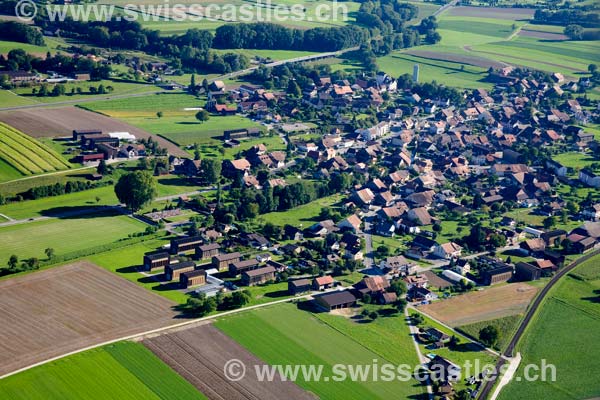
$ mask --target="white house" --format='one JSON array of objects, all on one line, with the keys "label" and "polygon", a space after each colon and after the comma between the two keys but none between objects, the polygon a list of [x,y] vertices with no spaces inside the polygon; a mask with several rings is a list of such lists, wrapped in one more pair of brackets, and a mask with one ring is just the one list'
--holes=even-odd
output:
[{"label": "white house", "polygon": [[443,244],[437,245],[434,250],[433,254],[439,258],[448,259],[457,258],[461,256],[462,252],[462,247],[457,244],[453,242],[448,242]]}]

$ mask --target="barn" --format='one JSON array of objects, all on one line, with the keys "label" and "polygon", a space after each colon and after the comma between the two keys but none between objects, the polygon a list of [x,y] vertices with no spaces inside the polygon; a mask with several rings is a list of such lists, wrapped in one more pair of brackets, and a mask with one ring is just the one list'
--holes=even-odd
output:
[{"label": "barn", "polygon": [[195,286],[202,285],[206,284],[207,272],[203,269],[199,269],[193,271],[181,273],[180,278],[180,286],[183,288],[187,288],[191,286]]},{"label": "barn", "polygon": [[165,279],[169,281],[174,280],[179,280],[181,274],[187,272],[192,272],[195,268],[195,263],[191,261],[183,261],[176,263],[167,265],[165,268]]},{"label": "barn", "polygon": [[328,311],[352,307],[356,304],[356,297],[349,291],[346,290],[342,291],[338,291],[332,292],[317,296],[314,299],[315,304],[319,307]]}]

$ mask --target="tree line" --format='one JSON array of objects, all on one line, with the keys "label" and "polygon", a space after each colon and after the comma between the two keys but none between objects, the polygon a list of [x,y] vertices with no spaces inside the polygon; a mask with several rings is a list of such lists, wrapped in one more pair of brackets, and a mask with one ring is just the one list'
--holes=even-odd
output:
[{"label": "tree line", "polygon": [[600,23],[600,16],[594,11],[590,12],[586,12],[579,9],[566,9],[554,11],[539,9],[535,11],[532,23],[543,24],[560,25],[564,26],[574,24],[586,27],[597,28]]},{"label": "tree line", "polygon": [[13,41],[30,44],[38,46],[45,46],[45,42],[43,36],[37,28],[13,21],[0,21],[0,40]]},{"label": "tree line", "polygon": [[214,48],[241,48],[264,49],[319,51],[335,51],[359,45],[368,39],[368,33],[365,29],[355,26],[349,26],[326,28],[319,27],[306,30],[294,29],[271,23],[253,23],[249,24],[228,24],[217,28],[213,44]]}]

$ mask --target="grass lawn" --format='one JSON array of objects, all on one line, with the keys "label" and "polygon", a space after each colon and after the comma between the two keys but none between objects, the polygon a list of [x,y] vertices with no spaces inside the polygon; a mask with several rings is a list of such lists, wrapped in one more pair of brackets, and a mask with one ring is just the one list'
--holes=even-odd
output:
[{"label": "grass lawn", "polygon": [[34,99],[20,96],[11,91],[0,89],[0,107],[10,107],[28,105],[39,103]]},{"label": "grass lawn", "polygon": [[[385,362],[380,356],[363,344],[322,322],[311,313],[298,310],[295,304],[282,304],[218,319],[214,325],[264,361],[270,364],[323,365],[323,376],[334,376],[331,369],[334,364],[355,365],[368,365],[379,359],[379,365]],[[305,381],[300,376],[296,383],[322,398],[364,399],[391,398],[405,398],[420,393],[419,388],[415,388],[412,383],[395,381],[391,382],[353,381],[349,379],[341,381],[330,380],[325,383],[325,379]]]},{"label": "grass lawn", "polygon": [[161,285],[152,278],[137,272],[137,266],[142,265],[144,253],[155,250],[164,244],[169,243],[165,240],[154,240],[138,243],[134,245],[119,249],[94,255],[86,258],[90,261],[114,273],[160,295],[178,303],[185,303],[188,297],[185,293],[181,291],[174,285]]},{"label": "grass lawn", "polygon": [[126,237],[131,233],[142,232],[146,225],[130,217],[106,213],[107,214],[95,214],[91,217],[84,217],[65,219],[54,219],[9,226],[0,227],[0,261],[3,265],[13,253],[21,259],[36,257],[42,259],[46,258],[44,252],[45,248],[53,248],[58,256],[59,255],[113,242]]},{"label": "grass lawn", "polygon": [[[23,219],[41,216],[50,216],[60,212],[67,212],[78,208],[117,204],[118,202],[112,186],[104,186],[99,188],[79,192],[27,201],[11,203],[6,205],[0,206],[0,213],[7,215],[12,218],[17,219]],[[96,201],[97,196],[100,200]]]},{"label": "grass lawn", "polygon": [[194,111],[184,111],[185,108],[190,108],[201,107],[206,103],[195,96],[185,93],[166,93],[150,94],[146,96],[123,99],[117,99],[87,103],[83,107],[93,111],[97,111],[115,118],[144,117],[156,117],[157,112],[162,111],[165,116],[182,115],[195,115]]},{"label": "grass lawn", "polygon": [[4,379],[0,383],[0,397],[13,400],[22,399],[26,400],[43,399],[53,400],[113,398],[122,400],[133,399],[163,400],[176,398],[182,400],[207,398],[140,343],[128,342],[120,342],[64,358],[23,372]]},{"label": "grass lawn", "polygon": [[598,161],[593,158],[591,154],[587,154],[579,152],[567,152],[565,153],[559,154],[552,156],[553,160],[560,163],[564,166],[568,168],[575,169],[581,169],[588,166],[593,163],[598,163]]},{"label": "grass lawn", "polygon": [[503,350],[508,344],[523,315],[514,315],[487,321],[483,321],[458,327],[457,328],[474,338],[478,339],[480,330],[489,325],[496,327],[499,332],[498,344],[494,347],[499,350]]},{"label": "grass lawn", "polygon": [[[12,180],[17,179],[23,176],[19,171],[2,159],[0,159],[0,182],[4,182]],[[1,187],[0,185],[0,189],[1,191]]]},{"label": "grass lawn", "polygon": [[276,225],[283,226],[287,224],[297,227],[302,226],[305,228],[310,226],[317,222],[317,218],[322,208],[330,208],[335,207],[335,204],[340,202],[344,197],[340,194],[336,194],[334,195],[328,196],[290,210],[278,212],[273,212],[261,215],[258,219],[263,221],[272,223]]},{"label": "grass lawn", "polygon": [[546,359],[546,365],[551,364],[556,365],[556,382],[513,380],[500,394],[500,400],[542,398],[547,400],[578,399],[598,397],[600,393],[600,383],[595,372],[600,370],[600,344],[597,339],[597,333],[600,326],[600,311],[598,307],[598,296],[600,292],[600,277],[598,270],[600,263],[600,256],[596,256],[575,269],[574,273],[589,278],[589,280],[580,280],[569,275],[563,278],[551,291],[532,321],[518,347],[523,359],[515,376],[523,377],[523,366],[533,363],[539,365],[542,359]]},{"label": "grass lawn", "polygon": [[154,134],[158,134],[182,146],[189,145],[196,143],[203,145],[220,145],[222,142],[220,138],[225,130],[255,127],[260,126],[247,118],[235,115],[233,116],[213,116],[207,121],[202,123],[195,119],[195,111],[189,111],[189,115],[181,116],[171,116],[167,115],[162,118],[152,117],[140,117],[122,118],[124,121]]}]

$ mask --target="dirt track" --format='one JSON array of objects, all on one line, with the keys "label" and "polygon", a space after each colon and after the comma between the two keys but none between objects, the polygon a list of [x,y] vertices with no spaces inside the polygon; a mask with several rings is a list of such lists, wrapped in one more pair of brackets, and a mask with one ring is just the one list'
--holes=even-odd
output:
[{"label": "dirt track", "polygon": [[515,283],[506,285],[488,288],[453,297],[447,300],[439,301],[420,307],[425,313],[451,326],[459,326],[477,322],[487,320],[523,313],[537,292],[536,288],[530,285],[523,283]]},{"label": "dirt track", "polygon": [[73,130],[99,129],[106,133],[111,132],[128,132],[139,138],[147,138],[151,136],[164,148],[168,150],[170,154],[189,157],[189,154],[174,144],[156,135],[152,135],[144,130],[115,119],[100,114],[74,107],[59,107],[61,108],[38,109],[28,109],[0,112],[0,121],[4,122],[35,138],[46,137],[52,137],[71,136]]},{"label": "dirt track", "polygon": [[[254,371],[254,365],[263,365],[264,363],[226,335],[211,325],[204,325],[182,330],[144,340],[143,344],[208,397],[212,400],[232,400],[253,399],[257,400],[300,399],[316,399],[313,395],[305,391],[292,382],[276,379],[272,382],[259,382],[256,378]],[[240,360],[246,367],[246,374],[244,378],[236,382],[229,381],[224,374],[224,367],[227,362],[233,359]]]},{"label": "dirt track", "polygon": [[173,318],[177,315],[172,309],[174,303],[112,273],[88,262],[80,262],[73,264],[0,281],[0,376],[32,364],[82,348],[139,332],[171,325],[180,321]]}]

